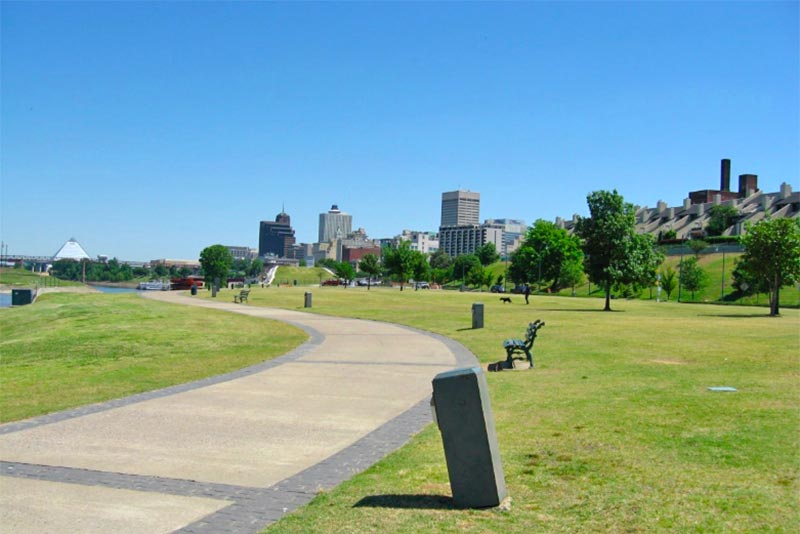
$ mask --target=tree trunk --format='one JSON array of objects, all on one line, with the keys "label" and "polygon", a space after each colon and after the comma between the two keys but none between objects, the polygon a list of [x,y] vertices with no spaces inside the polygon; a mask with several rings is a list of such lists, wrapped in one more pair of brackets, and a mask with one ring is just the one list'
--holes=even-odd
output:
[{"label": "tree trunk", "polygon": [[611,311],[610,302],[610,297],[611,287],[610,283],[606,283],[605,292],[605,304],[604,311]]},{"label": "tree trunk", "polygon": [[773,282],[773,286],[770,293],[770,316],[779,316],[779,293],[780,285],[777,279],[777,274],[776,278]]}]

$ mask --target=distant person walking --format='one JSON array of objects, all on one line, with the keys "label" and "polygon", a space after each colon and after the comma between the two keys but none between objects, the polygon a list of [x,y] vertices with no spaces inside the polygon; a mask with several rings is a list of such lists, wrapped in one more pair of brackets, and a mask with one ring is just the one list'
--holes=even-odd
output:
[{"label": "distant person walking", "polygon": [[525,284],[524,291],[524,295],[526,304],[529,304],[530,288],[529,284]]}]

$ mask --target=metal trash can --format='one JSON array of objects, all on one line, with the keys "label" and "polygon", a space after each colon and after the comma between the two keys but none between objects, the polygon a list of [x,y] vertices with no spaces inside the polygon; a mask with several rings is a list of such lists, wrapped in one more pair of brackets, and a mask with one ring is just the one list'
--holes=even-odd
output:
[{"label": "metal trash can", "polygon": [[305,296],[304,305],[305,308],[311,308],[312,306],[312,293],[310,292],[305,292]]},{"label": "metal trash can", "polygon": [[472,329],[484,328],[484,307],[483,303],[474,303],[472,306]]},{"label": "metal trash can", "polygon": [[36,291],[32,289],[12,289],[12,298],[11,302],[13,306],[30,305],[34,300],[36,295]]},{"label": "metal trash can", "polygon": [[197,285],[192,283],[190,291],[192,296],[198,295],[197,294],[198,290],[197,289]]},{"label": "metal trash can", "polygon": [[458,369],[439,374],[433,379],[433,395],[431,403],[434,417],[441,433],[454,503],[459,508],[481,508],[497,506],[506,498],[507,493],[485,374],[479,367]]}]

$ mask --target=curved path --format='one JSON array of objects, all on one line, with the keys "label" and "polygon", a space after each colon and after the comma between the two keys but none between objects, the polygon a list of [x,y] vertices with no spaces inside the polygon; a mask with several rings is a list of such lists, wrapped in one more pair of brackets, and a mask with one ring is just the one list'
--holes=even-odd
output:
[{"label": "curved path", "polygon": [[282,357],[229,374],[179,386],[0,426],[0,532],[106,532],[146,533],[163,532],[254,533],[312,499],[318,491],[331,488],[369,466],[404,443],[431,420],[429,401],[432,378],[441,371],[475,364],[474,356],[459,344],[447,338],[396,325],[192,298],[177,292],[151,292],[147,298],[211,308],[287,322],[306,330],[311,340]]}]

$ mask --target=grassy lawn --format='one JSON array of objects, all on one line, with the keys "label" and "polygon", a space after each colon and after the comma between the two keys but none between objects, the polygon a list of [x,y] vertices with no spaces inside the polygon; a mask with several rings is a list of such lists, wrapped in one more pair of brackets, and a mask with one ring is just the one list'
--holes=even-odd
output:
[{"label": "grassy lawn", "polygon": [[58,293],[41,295],[34,305],[0,309],[0,421],[7,422],[186,382],[231,371],[284,354],[304,341],[307,336],[300,330],[285,324],[248,317],[149,301],[132,294],[87,294]]},{"label": "grassy lawn", "polygon": [[[784,308],[782,318],[769,318],[763,308],[618,300],[612,303],[615,312],[602,313],[600,300],[534,296],[527,307],[517,295],[511,305],[500,303],[497,294],[331,287],[313,289],[313,312],[400,322],[443,334],[463,342],[484,364],[503,359],[502,339],[523,336],[526,323],[538,317],[548,322],[536,342],[534,371],[493,373],[488,376],[506,480],[513,503],[511,510],[451,510],[449,485],[439,431],[431,425],[404,448],[270,528],[267,532],[581,532],[792,532],[800,521],[800,388],[800,311]],[[251,292],[251,304],[302,309],[304,288],[270,288]],[[485,329],[471,330],[471,303],[485,302]],[[720,393],[708,391],[709,386],[734,386],[739,392]]]},{"label": "grassy lawn", "polygon": [[335,277],[325,270],[317,267],[302,267],[280,266],[277,271],[273,284],[294,285],[295,280],[298,285],[304,286],[313,285],[318,285],[323,281]]},{"label": "grassy lawn", "polygon": [[2,289],[11,289],[11,286],[18,287],[57,287],[82,286],[82,284],[75,282],[56,279],[55,277],[44,276],[38,273],[34,273],[23,269],[9,268],[0,268],[0,286],[10,286]]}]

